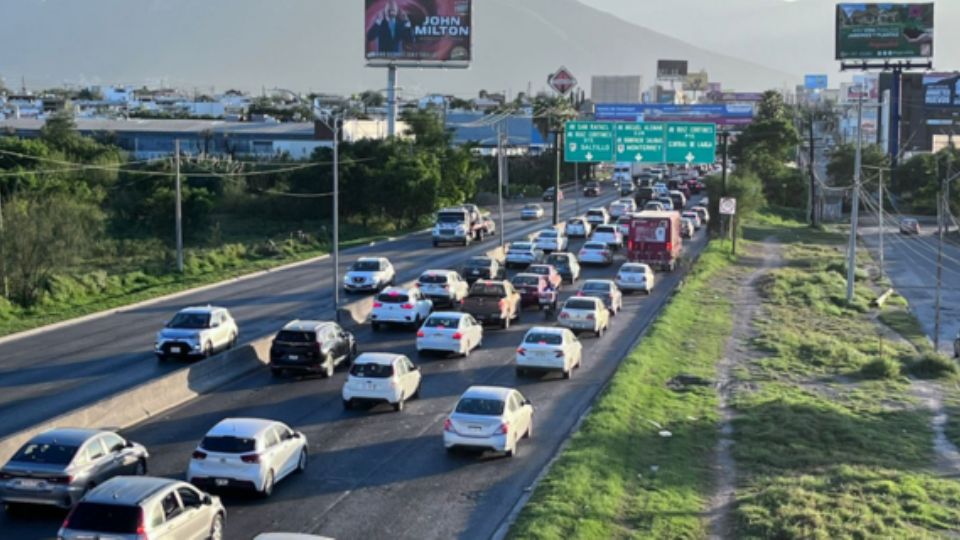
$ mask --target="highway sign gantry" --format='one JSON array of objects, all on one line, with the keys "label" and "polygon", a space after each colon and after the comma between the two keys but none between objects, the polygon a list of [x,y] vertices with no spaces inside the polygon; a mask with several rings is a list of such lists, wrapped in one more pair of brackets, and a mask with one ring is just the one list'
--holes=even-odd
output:
[{"label": "highway sign gantry", "polygon": [[615,131],[616,155],[618,161],[626,161],[646,163],[659,163],[663,161],[664,135],[665,125],[661,123],[615,123]]},{"label": "highway sign gantry", "polygon": [[610,162],[615,161],[614,136],[613,124],[605,122],[566,122],[564,136],[565,158],[567,162],[581,163],[600,162]]},{"label": "highway sign gantry", "polygon": [[704,123],[666,123],[666,155],[665,159],[666,163],[693,164],[713,164],[716,159],[716,125]]}]

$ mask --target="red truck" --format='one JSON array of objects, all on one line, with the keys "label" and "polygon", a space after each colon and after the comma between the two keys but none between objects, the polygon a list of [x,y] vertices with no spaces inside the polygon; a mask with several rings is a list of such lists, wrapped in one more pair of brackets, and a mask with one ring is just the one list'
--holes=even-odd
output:
[{"label": "red truck", "polygon": [[647,264],[654,268],[667,271],[672,271],[676,268],[677,260],[680,254],[682,246],[681,234],[680,213],[669,211],[663,212],[645,211],[634,215],[629,224],[629,234],[626,240],[628,260]]}]

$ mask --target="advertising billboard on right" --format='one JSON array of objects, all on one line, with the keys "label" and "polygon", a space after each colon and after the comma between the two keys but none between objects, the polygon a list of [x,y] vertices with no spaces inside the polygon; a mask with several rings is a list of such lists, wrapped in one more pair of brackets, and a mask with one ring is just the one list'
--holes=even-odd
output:
[{"label": "advertising billboard on right", "polygon": [[836,60],[863,60],[917,58],[929,58],[933,56],[934,16],[934,3],[842,3],[837,5],[836,14]]},{"label": "advertising billboard on right", "polygon": [[923,75],[924,103],[925,107],[942,108],[953,108],[960,107],[960,73],[928,73]]}]

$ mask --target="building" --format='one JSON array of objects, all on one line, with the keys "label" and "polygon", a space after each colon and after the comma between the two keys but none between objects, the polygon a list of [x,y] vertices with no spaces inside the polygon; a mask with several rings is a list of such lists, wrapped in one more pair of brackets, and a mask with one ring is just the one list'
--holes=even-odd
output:
[{"label": "building", "polygon": [[636,76],[593,76],[591,79],[591,101],[598,103],[602,102],[607,103],[640,103],[642,100],[642,77],[638,75]]},{"label": "building", "polygon": [[[453,131],[453,143],[457,145],[473,145],[483,154],[490,154],[497,147],[498,125],[485,122],[490,116],[481,112],[471,111],[449,111],[446,115],[446,127]],[[506,118],[499,124],[506,137],[507,152],[514,154],[538,153],[549,145],[545,140],[533,121],[532,115],[519,115]]]}]

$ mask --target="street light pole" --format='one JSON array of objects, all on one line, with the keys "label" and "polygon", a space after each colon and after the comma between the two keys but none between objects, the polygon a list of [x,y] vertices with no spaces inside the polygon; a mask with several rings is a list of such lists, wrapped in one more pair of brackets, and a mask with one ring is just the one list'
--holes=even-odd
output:
[{"label": "street light pole", "polygon": [[339,265],[339,143],[342,117],[334,117],[333,134],[333,202],[332,206],[333,236],[333,272],[334,306],[335,320],[340,323],[340,288]]},{"label": "street light pole", "polygon": [[563,133],[562,128],[557,128],[555,140],[556,162],[556,171],[553,202],[553,226],[559,225],[560,209],[560,198],[561,194],[560,187],[561,165],[561,156],[563,149]]},{"label": "street light pole", "polygon": [[847,270],[847,283],[846,300],[848,304],[852,302],[854,293],[856,258],[856,237],[858,222],[859,202],[861,182],[862,156],[862,91],[858,100],[857,113],[857,143],[856,147],[854,179],[851,215],[851,227],[849,239]]},{"label": "street light pole", "polygon": [[504,170],[505,166],[504,145],[504,140],[505,136],[502,128],[502,124],[498,124],[497,149],[498,177],[498,195],[500,242],[500,247],[502,251],[505,247],[505,240],[504,199]]},{"label": "street light pole", "polygon": [[175,142],[175,165],[176,169],[175,204],[175,218],[177,271],[182,274],[184,270],[183,237],[182,224],[182,203],[181,170],[180,141],[178,138]]}]

